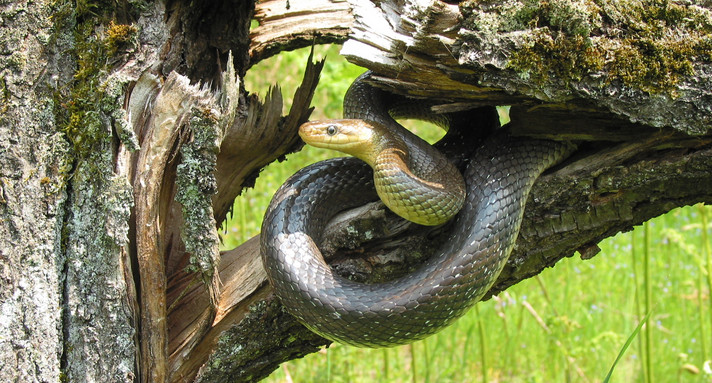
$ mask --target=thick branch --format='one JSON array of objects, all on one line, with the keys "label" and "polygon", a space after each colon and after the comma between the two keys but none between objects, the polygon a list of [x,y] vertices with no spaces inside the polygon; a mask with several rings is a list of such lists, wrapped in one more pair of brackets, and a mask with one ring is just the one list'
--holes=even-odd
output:
[{"label": "thick branch", "polygon": [[[379,85],[407,95],[492,105],[537,104],[539,108],[559,109],[563,103],[581,105],[618,116],[625,120],[657,127],[670,127],[692,134],[703,134],[709,130],[712,115],[709,40],[712,23],[709,5],[672,2],[662,9],[657,2],[641,1],[638,6],[621,9],[614,3],[584,3],[570,2],[533,4],[523,1],[496,4],[474,1],[455,5],[440,1],[406,2],[350,0],[353,25],[341,53],[354,63],[376,71],[380,76]],[[298,24],[299,13],[278,12],[280,0],[273,0],[259,13],[260,19],[280,24],[279,33],[285,38],[273,40],[276,48],[287,49],[290,35],[301,41],[305,36],[316,35],[323,25],[309,22]],[[328,10],[325,2],[318,14],[343,15],[343,7],[334,3]],[[252,47],[253,61],[264,57],[259,54],[261,42]],[[253,31],[253,41],[257,41],[260,30]]]}]

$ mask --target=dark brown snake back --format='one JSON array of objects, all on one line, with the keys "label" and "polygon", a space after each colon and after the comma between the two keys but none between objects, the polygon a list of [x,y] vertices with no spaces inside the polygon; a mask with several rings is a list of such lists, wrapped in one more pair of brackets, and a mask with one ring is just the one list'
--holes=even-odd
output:
[{"label": "dark brown snake back", "polygon": [[321,162],[302,169],[288,180],[275,195],[266,214],[262,228],[261,246],[263,262],[271,283],[285,308],[311,330],[331,340],[362,347],[387,347],[409,343],[426,337],[442,329],[463,314],[483,296],[494,282],[505,264],[517,237],[528,193],[539,174],[569,154],[575,148],[571,143],[513,138],[501,129],[488,139],[473,155],[464,175],[467,186],[466,204],[457,216],[441,249],[415,272],[390,282],[375,284],[357,283],[335,274],[324,261],[317,247],[326,223],[338,212],[376,199],[371,168],[355,158],[340,158]]}]

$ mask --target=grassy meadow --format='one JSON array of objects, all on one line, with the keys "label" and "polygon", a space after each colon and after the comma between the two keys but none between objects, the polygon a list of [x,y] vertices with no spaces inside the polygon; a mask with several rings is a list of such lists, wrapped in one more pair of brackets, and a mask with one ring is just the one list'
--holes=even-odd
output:
[{"label": "grassy meadow", "polygon": [[[536,277],[522,282],[496,297],[478,305],[452,326],[430,338],[410,345],[389,349],[360,349],[337,344],[301,359],[285,363],[265,381],[274,382],[603,382],[628,338],[633,334],[632,341],[616,365],[610,382],[712,382],[712,319],[710,226],[712,207],[698,205],[675,210],[627,233],[622,233],[599,244],[603,252],[584,262],[577,256],[565,259]],[[262,217],[273,193],[285,179],[306,164],[338,155],[324,150],[307,147],[284,162],[270,165],[257,181],[256,188],[247,191],[236,201],[233,217],[223,226],[224,248],[232,248],[258,233]],[[317,107],[312,118],[340,118],[342,96],[350,82],[364,70],[347,63],[338,54],[338,47],[316,46],[315,58],[327,56],[326,64],[313,104]],[[280,54],[257,65],[245,77],[246,89],[264,96],[272,84],[279,83],[285,95],[285,113],[294,90],[301,79],[308,50]],[[635,329],[648,312],[650,317],[639,333]],[[424,132],[432,139],[439,134],[427,128]]]}]

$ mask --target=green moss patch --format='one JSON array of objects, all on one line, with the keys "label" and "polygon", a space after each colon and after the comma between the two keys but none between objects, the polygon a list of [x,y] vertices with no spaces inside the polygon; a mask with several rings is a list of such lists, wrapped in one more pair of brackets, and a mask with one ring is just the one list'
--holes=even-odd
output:
[{"label": "green moss patch", "polygon": [[510,66],[514,69],[532,76],[537,76],[540,81],[548,80],[551,76],[569,81],[579,81],[585,76],[603,69],[604,65],[604,60],[601,50],[593,45],[589,39],[576,35],[572,36],[556,33],[554,37],[545,31],[537,34],[533,44],[517,52],[510,62]]},{"label": "green moss patch", "polygon": [[625,85],[652,93],[669,92],[685,77],[695,75],[695,64],[708,64],[712,62],[712,11],[692,4],[663,0],[580,0],[576,1],[550,0],[544,1],[525,0],[514,3],[500,4],[472,0],[462,5],[466,27],[476,31],[498,32],[517,44],[506,66],[533,80],[549,81],[552,77],[568,81],[578,81],[588,76],[595,76],[609,82],[620,81]]},{"label": "green moss patch", "polygon": [[107,115],[109,120],[122,105],[116,102],[117,85],[107,81],[111,68],[117,62],[116,55],[131,49],[138,32],[135,26],[120,23],[114,20],[116,8],[98,1],[79,1],[75,3],[67,2],[55,4],[57,10],[53,18],[57,35],[64,32],[73,39],[73,48],[69,53],[75,57],[77,66],[71,83],[66,87],[58,89],[56,93],[56,110],[57,125],[73,145],[77,158],[86,158],[89,153],[94,150],[96,145],[110,139],[111,130],[107,128]]}]

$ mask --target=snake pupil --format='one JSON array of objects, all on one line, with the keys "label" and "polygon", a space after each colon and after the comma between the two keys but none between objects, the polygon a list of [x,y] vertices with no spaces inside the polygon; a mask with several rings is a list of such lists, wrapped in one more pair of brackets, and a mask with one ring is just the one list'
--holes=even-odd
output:
[{"label": "snake pupil", "polygon": [[334,125],[329,125],[326,130],[327,134],[331,136],[335,135],[336,134],[338,130],[336,126]]}]

